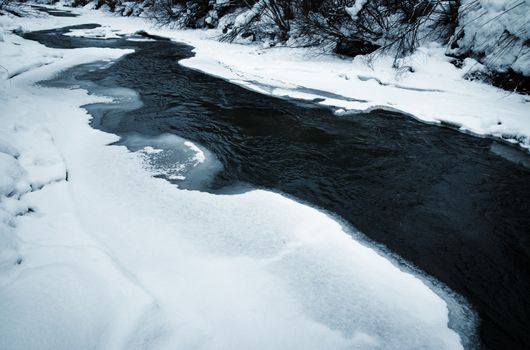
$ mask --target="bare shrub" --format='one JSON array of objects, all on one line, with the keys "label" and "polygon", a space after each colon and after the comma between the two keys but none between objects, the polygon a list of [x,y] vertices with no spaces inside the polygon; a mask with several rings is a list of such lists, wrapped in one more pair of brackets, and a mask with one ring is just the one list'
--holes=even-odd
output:
[{"label": "bare shrub", "polygon": [[198,20],[207,14],[209,7],[209,0],[196,0],[192,1],[180,0],[156,0],[151,7],[150,13],[150,17],[158,23],[162,25],[171,25],[169,26],[184,28],[184,27],[195,28],[199,27],[197,24]]},{"label": "bare shrub", "polygon": [[269,18],[276,26],[278,30],[279,38],[282,42],[288,39],[291,28],[291,23],[294,19],[295,8],[296,0],[264,0],[264,10],[263,15]]},{"label": "bare shrub", "polygon": [[273,34],[277,40],[283,42],[288,40],[299,2],[299,0],[260,0],[256,2],[245,1],[247,10],[238,16],[230,29],[221,39],[225,41],[232,41],[240,35],[266,35]]},{"label": "bare shrub", "polygon": [[0,10],[2,10],[6,8],[12,1],[10,0],[0,0]]},{"label": "bare shrub", "polygon": [[[413,52],[423,40],[435,35],[447,41],[456,26],[459,0],[375,0],[358,2],[360,0],[305,0],[306,5],[302,6],[300,25],[301,36],[316,44],[329,43],[337,43],[335,51],[339,51],[342,46],[350,44],[352,54],[363,54],[376,49],[380,51],[392,51],[397,59]],[[351,8],[357,8],[354,17],[347,11]]]}]

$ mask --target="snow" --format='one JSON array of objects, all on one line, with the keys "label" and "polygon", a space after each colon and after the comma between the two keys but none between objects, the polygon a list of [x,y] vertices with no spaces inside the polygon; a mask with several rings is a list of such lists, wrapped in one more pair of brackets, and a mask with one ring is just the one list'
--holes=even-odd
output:
[{"label": "snow", "polygon": [[110,39],[113,38],[120,38],[119,30],[113,30],[107,26],[97,27],[99,28],[89,29],[75,29],[71,30],[64,35],[75,37],[98,38]]},{"label": "snow", "polygon": [[530,76],[530,48],[528,44],[530,33],[528,22],[530,15],[530,0],[464,0],[461,7],[462,11],[459,15],[459,27],[456,32],[464,34],[457,42],[460,48],[454,51],[472,51],[478,56],[483,56],[481,59],[487,66],[499,71],[505,71],[509,68],[526,76]]},{"label": "snow", "polygon": [[193,158],[196,162],[197,163],[202,163],[204,162],[206,158],[203,151],[199,148],[193,143],[189,141],[186,141],[184,144],[190,149],[195,152],[194,158]]},{"label": "snow", "polygon": [[2,59],[0,63],[7,76],[2,79],[2,83],[6,79],[17,75],[40,66],[49,64],[57,59],[58,53],[44,52],[39,51],[39,44],[34,42],[30,42],[25,45],[21,45],[22,39],[17,36],[5,36],[10,40],[9,43],[2,45]]},{"label": "snow", "polygon": [[361,11],[362,7],[366,4],[368,0],[355,0],[354,4],[352,6],[348,7],[345,8],[347,13],[351,17],[354,22],[355,20],[356,22],[359,11]]},{"label": "snow", "polygon": [[235,19],[234,23],[234,27],[241,27],[247,24],[257,15],[262,11],[263,11],[263,3],[259,1],[254,4],[250,10],[240,13]]},{"label": "snow", "polygon": [[9,196],[15,193],[22,192],[20,191],[16,191],[18,186],[17,185],[19,181],[25,173],[24,169],[20,166],[16,159],[9,155],[4,153],[0,153],[0,165],[3,170],[2,173],[2,177],[0,177],[0,195]]},{"label": "snow", "polygon": [[142,149],[142,153],[143,152],[147,154],[157,154],[163,152],[163,150],[161,149],[156,149],[150,146],[146,146]]},{"label": "snow", "polygon": [[[19,73],[3,80],[0,98],[0,185],[0,349],[178,348],[223,349],[461,349],[467,340],[448,327],[449,311],[462,317],[450,319],[452,325],[464,328],[473,322],[463,316],[470,315],[451,293],[365,242],[361,234],[316,209],[271,192],[257,190],[235,195],[219,195],[181,189],[155,176],[145,165],[145,157],[162,156],[169,148],[183,147],[201,167],[211,158],[204,148],[188,140],[173,140],[163,147],[164,137],[139,144],[139,152],[130,150],[113,135],[89,127],[90,116],[78,106],[110,100],[79,89],[44,88],[34,84],[76,64],[119,58],[131,50],[93,48],[64,50],[47,48],[6,31],[0,46],[0,63]],[[432,82],[447,81],[447,71],[439,72],[430,83],[411,77],[396,84],[385,71],[365,73],[388,85],[382,85],[374,79],[360,80],[361,64],[324,57],[303,60],[299,50],[290,49],[262,51],[254,47],[230,46],[203,39],[195,32],[171,32],[158,29],[153,34],[168,34],[197,44],[197,57],[185,63],[227,78],[252,88],[254,80],[289,93],[301,87],[330,92],[347,92],[357,98],[372,97],[366,103],[334,98],[333,103],[344,103],[343,108],[371,108],[390,98],[395,108],[406,107],[397,97],[434,104],[429,108],[419,108],[434,119],[435,111],[441,105],[455,103],[452,94],[463,83],[456,71],[450,71],[453,84],[440,86]],[[130,33],[149,26],[140,19],[125,19],[82,9],[78,18],[24,18],[8,23],[0,22],[5,29],[18,24],[29,30],[84,23],[99,23]],[[477,102],[477,89],[497,98],[500,92],[470,82],[461,114],[465,116],[472,107],[485,111]],[[486,106],[518,112],[516,95]],[[433,66],[416,67],[421,77],[434,72]],[[453,88],[452,92],[425,92],[434,86],[441,91]],[[446,69],[444,60],[434,60]],[[426,52],[436,54],[436,47]]]},{"label": "snow", "polygon": [[[37,81],[50,76],[60,70],[79,62],[89,62],[96,59],[114,59],[129,51],[92,49],[71,51],[52,50],[6,32],[0,48],[1,64],[19,73],[2,84],[0,123],[0,308],[0,349],[16,349],[119,348],[125,346],[122,342],[133,330],[141,315],[155,308],[152,299],[126,277],[102,246],[95,243],[80,226],[67,182],[66,163],[54,137],[61,134],[72,143],[76,143],[76,136],[73,129],[67,129],[65,123],[57,117],[61,114],[60,105],[67,109],[62,116],[64,120],[84,113],[58,92],[42,94],[43,89],[32,85]],[[81,91],[71,92],[87,102],[94,100]],[[5,20],[1,23],[7,28],[12,25]],[[40,64],[45,56],[47,65]]]},{"label": "snow", "polygon": [[204,148],[197,145],[176,135],[168,134],[163,134],[156,136],[149,136],[136,133],[131,133],[124,136],[117,144],[124,145],[131,151],[139,153],[143,160],[143,167],[147,170],[154,176],[162,176],[171,180],[179,180],[177,181],[189,180],[185,183],[179,183],[182,186],[198,188],[209,183],[213,180],[213,176],[222,170],[222,165],[218,159],[210,152]]}]

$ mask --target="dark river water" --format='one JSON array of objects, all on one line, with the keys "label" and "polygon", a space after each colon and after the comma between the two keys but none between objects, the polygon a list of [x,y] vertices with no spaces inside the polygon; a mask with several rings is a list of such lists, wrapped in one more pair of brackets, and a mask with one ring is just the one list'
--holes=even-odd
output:
[{"label": "dark river water", "polygon": [[95,116],[93,126],[122,136],[134,132],[149,135],[172,133],[204,146],[218,158],[224,167],[202,190],[215,192],[247,186],[278,191],[337,215],[377,243],[396,253],[466,298],[481,319],[478,332],[482,349],[530,349],[530,168],[530,157],[524,152],[488,138],[478,138],[443,127],[424,124],[402,114],[380,111],[343,116],[334,115],[332,110],[312,103],[269,97],[178,65],[179,60],[193,55],[189,46],[164,40],[134,42],[123,39],[99,40],[65,37],[64,29],[29,33],[24,36],[52,47],[69,48],[93,46],[103,47],[129,47],[137,50],[107,67],[79,66],[64,72],[48,85],[59,85],[74,81],[88,81],[95,90],[99,87],[124,87],[136,90],[144,104],[140,108],[103,109],[92,106],[87,107]]}]

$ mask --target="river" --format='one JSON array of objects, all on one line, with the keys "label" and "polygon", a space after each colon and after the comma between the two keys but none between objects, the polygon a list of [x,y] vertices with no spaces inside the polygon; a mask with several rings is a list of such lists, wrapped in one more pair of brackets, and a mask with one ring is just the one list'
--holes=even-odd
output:
[{"label": "river", "polygon": [[[189,46],[154,37],[147,41],[132,41],[125,38],[104,40],[63,36],[68,28],[25,33],[26,38],[57,48],[97,47],[134,48],[135,52],[111,64],[101,63],[78,66],[64,72],[44,85],[68,87],[80,84],[91,92],[106,91],[110,88],[127,88],[136,91],[140,101],[128,106],[85,106],[94,116],[92,126],[122,136],[124,144],[132,149],[131,135],[151,137],[163,134],[174,134],[198,144],[211,152],[221,165],[210,169],[211,176],[188,182],[167,178],[180,187],[217,193],[245,191],[250,188],[262,188],[282,193],[328,212],[359,230],[383,249],[395,253],[464,297],[475,309],[480,319],[479,332],[481,347],[489,349],[530,349],[530,173],[530,156],[521,150],[489,138],[471,136],[448,127],[423,124],[403,114],[378,110],[367,113],[338,116],[330,109],[311,102],[276,98],[253,92],[228,82],[179,65],[178,61],[193,55]],[[88,24],[77,28],[93,28],[97,26]]]}]

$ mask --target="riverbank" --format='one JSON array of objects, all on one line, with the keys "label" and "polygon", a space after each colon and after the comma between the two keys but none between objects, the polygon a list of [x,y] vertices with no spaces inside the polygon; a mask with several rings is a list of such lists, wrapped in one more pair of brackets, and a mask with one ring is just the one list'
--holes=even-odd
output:
[{"label": "riverbank", "polygon": [[[6,32],[1,43],[1,64],[10,72],[1,87],[1,227],[0,344],[2,348],[201,348],[206,349],[261,348],[265,349],[401,347],[461,349],[469,334],[458,335],[452,327],[465,330],[473,324],[463,306],[449,294],[357,239],[355,234],[324,213],[274,193],[260,190],[231,196],[181,190],[145,170],[143,157],[120,146],[107,146],[119,137],[90,128],[90,116],[80,106],[110,99],[87,94],[85,90],[48,88],[34,84],[77,64],[104,60],[115,60],[132,51],[107,48],[51,49]],[[141,28],[130,21],[89,12],[77,18],[25,18],[2,23],[4,27],[22,26],[26,30],[94,22],[119,21],[131,32]]]},{"label": "riverbank", "polygon": [[[393,58],[381,56],[369,62],[360,57],[353,60],[322,54],[318,51],[305,48],[271,47],[222,43],[217,40],[221,33],[214,30],[169,30],[157,27],[145,19],[117,16],[103,12],[76,8],[71,11],[81,13],[82,17],[60,19],[63,25],[73,25],[92,20],[104,26],[95,30],[74,30],[71,35],[105,38],[133,33],[140,30],[188,43],[194,47],[195,57],[182,61],[181,64],[227,80],[258,92],[276,96],[285,96],[316,101],[323,105],[332,106],[338,115],[349,114],[381,108],[403,112],[424,122],[453,127],[461,131],[481,136],[492,136],[520,146],[526,150],[530,149],[530,118],[528,114],[530,100],[528,96],[505,91],[481,82],[465,80],[464,75],[482,70],[480,63],[467,58],[459,69],[444,55],[445,48],[437,46],[422,47],[402,65],[407,68],[397,71],[392,68]],[[46,29],[47,25],[39,21],[26,24],[29,30]]]}]

